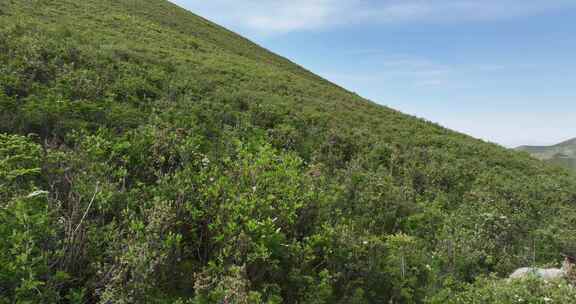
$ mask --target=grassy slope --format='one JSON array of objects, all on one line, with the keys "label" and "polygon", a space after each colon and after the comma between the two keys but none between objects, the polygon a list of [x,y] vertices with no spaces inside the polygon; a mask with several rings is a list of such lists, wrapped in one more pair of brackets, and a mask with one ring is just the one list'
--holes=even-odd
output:
[{"label": "grassy slope", "polygon": [[[17,1],[8,11],[20,11],[25,16],[35,14],[35,21],[44,24],[54,24],[73,29],[75,36],[94,37],[89,40],[83,40],[87,47],[102,49],[112,45],[116,48],[127,48],[151,61],[169,62],[172,66],[188,66],[194,75],[204,75],[221,74],[220,82],[235,89],[269,93],[277,96],[286,95],[286,101],[297,109],[308,108],[323,112],[322,116],[328,116],[331,125],[345,129],[352,133],[369,130],[369,134],[360,134],[365,137],[401,140],[415,135],[422,138],[427,137],[426,143],[444,145],[443,142],[454,141],[453,147],[467,151],[462,157],[467,158],[475,155],[478,160],[489,162],[493,159],[502,157],[513,163],[520,158],[494,145],[482,144],[478,140],[455,133],[375,104],[342,90],[297,66],[218,26],[164,1],[149,0],[143,1],[102,1],[79,4],[72,0],[50,1],[25,0],[19,5]],[[487,157],[495,152],[498,157]],[[31,12],[29,7],[36,7]]]},{"label": "grassy slope", "polygon": [[[105,185],[98,213],[89,216],[88,241],[79,265],[63,263],[74,279],[61,285],[60,294],[85,285],[90,299],[98,298],[95,285],[106,284],[106,291],[117,297],[128,297],[123,291],[142,290],[140,301],[153,294],[193,296],[191,277],[207,274],[226,279],[230,263],[246,266],[249,286],[269,299],[278,294],[288,303],[307,302],[312,298],[349,302],[353,298],[370,303],[395,301],[420,301],[429,293],[438,289],[449,276],[460,282],[491,272],[503,274],[533,256],[524,248],[538,239],[538,263],[554,262],[559,251],[568,249],[571,239],[555,235],[570,223],[564,208],[574,203],[576,183],[571,176],[531,158],[380,106],[346,91],[220,27],[162,0],[10,0],[0,2],[0,87],[0,132],[15,134],[37,133],[47,154],[38,187],[54,189],[49,204],[61,200],[54,212],[76,224],[80,221],[73,203],[75,197],[91,197],[95,179]],[[211,179],[248,176],[265,184],[289,173],[285,178],[301,180],[301,189],[262,193],[264,202],[280,195],[297,216],[297,221],[281,219],[282,237],[293,245],[278,253],[267,243],[257,243],[249,224],[241,233],[229,227],[221,209],[205,211],[207,219],[200,221],[190,207],[173,213],[183,218],[159,229],[146,216],[154,210],[147,201],[180,201],[171,194],[185,192],[193,203],[201,196],[213,206],[225,205],[230,201],[214,194],[231,188],[230,197],[239,199],[229,211],[257,188],[231,182],[217,189],[209,188],[212,182],[196,181],[192,188],[169,188],[189,180],[183,176],[216,175]],[[172,264],[157,261],[162,254],[147,256],[161,266],[150,278],[130,253],[147,244],[147,238],[132,237],[136,243],[117,247],[103,236],[139,235],[132,222],[141,217],[152,233],[170,231],[183,234],[183,244]],[[240,168],[253,160],[244,154],[256,153],[262,161],[301,159],[302,164],[267,175],[275,166],[268,164],[247,175]],[[238,246],[226,247],[247,234],[253,238],[249,248],[266,248],[273,253],[263,263],[233,254]],[[395,260],[406,242],[413,264],[409,280],[397,272]],[[200,152],[215,164],[214,171],[183,175],[193,168],[190,156]],[[185,231],[215,231],[206,222],[223,223],[221,229],[215,224],[224,241],[212,241]],[[105,282],[98,274],[120,269],[135,280]],[[59,184],[51,180],[69,180],[68,172],[77,170],[79,182]],[[325,286],[321,295],[307,289],[306,285]],[[186,269],[181,276],[169,271],[175,267]],[[257,209],[243,215],[248,219],[260,213]],[[63,156],[66,160],[57,166],[50,162]],[[266,158],[268,145],[275,156]],[[310,180],[309,176],[322,176],[322,181]],[[426,260],[429,252],[434,252],[434,260]],[[364,265],[368,257],[376,264]],[[158,282],[148,283],[158,275]]]}]

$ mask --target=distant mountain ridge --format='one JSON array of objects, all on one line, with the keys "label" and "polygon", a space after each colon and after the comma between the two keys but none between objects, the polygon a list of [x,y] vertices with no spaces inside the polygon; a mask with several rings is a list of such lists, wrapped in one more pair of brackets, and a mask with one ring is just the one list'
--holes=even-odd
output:
[{"label": "distant mountain ridge", "polygon": [[533,157],[552,163],[560,165],[576,171],[576,138],[574,138],[555,145],[549,146],[520,146],[515,150],[524,151],[530,153]]}]

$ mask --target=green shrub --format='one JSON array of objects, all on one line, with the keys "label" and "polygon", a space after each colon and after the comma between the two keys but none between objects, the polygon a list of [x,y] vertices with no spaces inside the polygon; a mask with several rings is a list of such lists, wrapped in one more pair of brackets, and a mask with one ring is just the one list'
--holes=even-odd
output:
[{"label": "green shrub", "polygon": [[487,300],[517,294],[527,301],[566,300],[570,290],[529,281],[506,284],[491,278],[475,282],[477,277],[493,273],[503,277],[518,266],[556,264],[560,252],[574,251],[575,177],[538,161],[371,103],[338,87],[228,31],[161,0],[84,0],[0,1],[0,145],[0,303],[221,303],[226,300],[235,303],[410,303]]},{"label": "green shrub", "polygon": [[520,280],[508,281],[490,277],[478,279],[478,281],[465,287],[463,291],[459,292],[455,291],[446,291],[441,295],[429,302],[431,303],[464,304],[487,304],[491,303],[506,304],[520,303],[531,304],[562,303],[572,303],[576,302],[576,291],[573,286],[564,281],[547,282],[534,277]]}]

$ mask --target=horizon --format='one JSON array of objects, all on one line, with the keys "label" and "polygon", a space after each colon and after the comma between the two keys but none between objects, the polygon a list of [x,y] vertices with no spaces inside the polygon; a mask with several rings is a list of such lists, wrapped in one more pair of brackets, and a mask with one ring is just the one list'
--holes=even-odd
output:
[{"label": "horizon", "polygon": [[229,0],[219,0],[208,3],[192,0],[170,0],[175,4],[227,28],[329,80],[374,102],[439,124],[450,129],[510,148],[525,145],[547,146],[556,144],[576,137],[576,132],[570,123],[576,112],[576,91],[572,88],[576,77],[576,62],[571,59],[576,50],[575,34],[576,2],[563,0],[537,1],[527,4],[517,0],[489,0],[479,3],[467,0],[409,1],[389,0],[385,1],[333,0],[288,1],[282,0],[271,2],[261,0],[239,3]]}]

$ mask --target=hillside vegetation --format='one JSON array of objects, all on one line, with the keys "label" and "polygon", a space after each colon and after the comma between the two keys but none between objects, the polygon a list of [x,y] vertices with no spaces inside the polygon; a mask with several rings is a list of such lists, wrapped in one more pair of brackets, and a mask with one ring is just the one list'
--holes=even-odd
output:
[{"label": "hillside vegetation", "polygon": [[522,146],[515,149],[527,152],[534,157],[549,163],[561,166],[576,172],[576,138],[551,146]]},{"label": "hillside vegetation", "polygon": [[498,280],[518,266],[559,264],[561,252],[575,252],[576,180],[566,172],[519,153],[472,138],[376,104],[354,95],[222,28],[162,0],[0,0],[0,303],[449,303],[466,303],[472,297],[483,303],[520,292],[527,303],[544,303],[544,298],[576,299],[575,290],[562,285],[549,289],[535,281],[491,290]]}]

